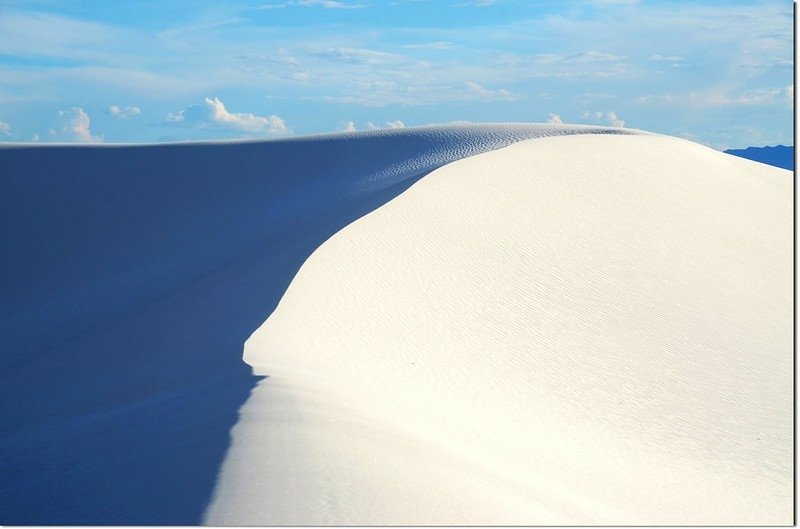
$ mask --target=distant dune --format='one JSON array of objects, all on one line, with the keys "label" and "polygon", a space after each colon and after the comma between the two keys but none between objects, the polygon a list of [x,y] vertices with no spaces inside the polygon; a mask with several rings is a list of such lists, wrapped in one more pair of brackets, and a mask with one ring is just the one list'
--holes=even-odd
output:
[{"label": "distant dune", "polygon": [[470,524],[757,525],[793,523],[792,395],[792,177],[785,171],[726,155],[687,141],[656,135],[583,135],[534,139],[451,163],[429,174],[403,194],[336,233],[307,258],[272,315],[246,343],[244,358],[263,379],[242,409],[206,523],[231,525]]},{"label": "distant dune", "polygon": [[0,431],[0,524],[134,524],[187,525],[199,523],[208,508],[240,409],[258,380],[241,358],[243,344],[274,309],[299,267],[318,246],[346,225],[391,200],[429,172],[461,158],[500,148],[521,140],[565,134],[630,134],[616,129],[538,125],[464,125],[297,138],[275,141],[113,146],[0,145],[0,221],[3,249],[0,253]]},{"label": "distant dune", "polygon": [[749,147],[745,149],[732,149],[724,151],[729,154],[774,166],[790,170],[794,170],[794,146],[788,146],[778,145],[773,147],[769,146],[763,147]]}]

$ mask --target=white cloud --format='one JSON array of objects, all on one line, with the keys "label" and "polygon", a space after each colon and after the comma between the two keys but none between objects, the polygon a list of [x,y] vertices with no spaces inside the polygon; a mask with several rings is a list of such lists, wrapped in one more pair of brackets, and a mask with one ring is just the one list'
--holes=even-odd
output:
[{"label": "white cloud", "polygon": [[458,7],[484,7],[493,5],[497,3],[497,0],[471,0],[455,5]]},{"label": "white cloud", "polygon": [[636,103],[641,104],[657,103],[662,104],[672,104],[691,107],[717,108],[731,106],[774,106],[786,104],[793,108],[794,85],[789,85],[782,88],[768,88],[747,90],[735,96],[731,96],[728,89],[717,87],[691,91],[687,94],[647,94],[636,99]]},{"label": "white cloud", "polygon": [[103,141],[103,137],[91,135],[90,126],[91,121],[89,115],[80,107],[73,107],[68,110],[62,110],[58,112],[59,117],[66,118],[66,123],[61,127],[61,132],[67,140],[83,143],[99,143]]},{"label": "white cloud", "polygon": [[336,47],[313,51],[309,54],[316,57],[339,62],[359,64],[376,65],[394,64],[406,60],[406,56],[369,49],[340,47]]},{"label": "white cloud", "polygon": [[225,107],[222,101],[215,97],[214,99],[205,98],[203,106],[193,105],[177,113],[168,113],[164,121],[168,124],[189,126],[199,128],[214,128],[241,131],[252,133],[288,133],[289,131],[282,118],[275,115],[265,116],[260,116],[250,113],[230,113]]},{"label": "white cloud", "polygon": [[729,104],[749,106],[755,106],[778,105],[786,103],[791,107],[793,106],[794,92],[794,85],[789,85],[782,88],[758,89],[743,92],[739,96],[732,99],[723,101],[723,104]]},{"label": "white cloud", "polygon": [[672,56],[665,56],[661,54],[655,54],[648,57],[648,61],[665,62],[678,62],[685,61],[686,57],[674,55]]},{"label": "white cloud", "polygon": [[639,3],[639,0],[589,0],[591,4],[602,5],[634,5]]},{"label": "white cloud", "polygon": [[539,79],[602,78],[621,77],[629,74],[631,69],[627,57],[608,52],[603,52],[591,50],[568,54],[545,53],[532,55],[502,54],[495,60],[497,66],[516,78],[528,78]]},{"label": "white cloud", "polygon": [[419,86],[410,86],[404,83],[383,80],[374,82],[356,81],[349,86],[345,95],[331,96],[323,96],[315,99],[330,103],[340,103],[380,107],[392,104],[409,105],[427,105],[460,101],[513,101],[517,99],[516,95],[505,89],[489,89],[473,81],[469,81],[454,85],[434,84]]},{"label": "white cloud", "polygon": [[330,9],[355,9],[368,7],[368,5],[362,4],[350,4],[342,1],[332,0],[298,0],[296,3],[303,6],[318,6]]},{"label": "white cloud", "polygon": [[259,9],[267,10],[272,9],[280,9],[288,7],[297,6],[313,7],[316,6],[322,7],[328,9],[357,9],[369,7],[367,4],[352,4],[336,0],[292,0],[288,1],[261,5]]},{"label": "white cloud", "polygon": [[379,126],[372,122],[373,121],[368,121],[364,127],[368,130],[376,130],[384,128],[391,129],[404,128],[405,124],[399,120],[394,121],[389,121],[385,122],[384,126]]},{"label": "white cloud", "polygon": [[40,137],[38,133],[34,133],[30,141],[37,142],[40,140]]},{"label": "white cloud", "polygon": [[576,97],[576,102],[582,106],[594,106],[600,100],[604,100],[613,99],[612,95],[605,93],[595,92],[597,93],[589,92],[585,92]]},{"label": "white cloud", "polygon": [[140,108],[136,106],[132,106],[120,107],[116,105],[112,105],[108,107],[107,112],[113,116],[121,118],[125,118],[141,114]]},{"label": "white cloud", "polygon": [[6,122],[0,121],[0,134],[6,135],[8,136],[12,136],[11,131],[10,125]]},{"label": "white cloud", "polygon": [[335,131],[342,132],[353,132],[357,130],[353,121],[346,121],[348,122],[343,122],[338,125],[335,130]]},{"label": "white cloud", "polygon": [[473,81],[467,81],[463,85],[469,93],[474,94],[476,99],[486,101],[502,100],[503,101],[512,101],[516,99],[507,89],[496,89],[494,90],[488,89]]},{"label": "white cloud", "polygon": [[564,61],[575,62],[605,62],[622,60],[624,57],[610,53],[604,52],[600,52],[593,50],[582,52],[570,55],[564,56]]},{"label": "white cloud", "polygon": [[556,114],[550,113],[547,122],[553,124],[563,124],[563,122],[560,116]]},{"label": "white cloud", "polygon": [[606,115],[607,120],[612,127],[623,128],[625,125],[625,121],[618,118],[615,112],[608,112]]},{"label": "white cloud", "polygon": [[311,76],[301,61],[291,52],[280,46],[274,53],[255,52],[242,54],[237,57],[236,67],[245,73],[247,77],[263,82],[289,80],[304,83],[310,80]]},{"label": "white cloud", "polygon": [[606,121],[611,127],[622,128],[625,126],[625,121],[619,118],[618,117],[615,112],[609,112],[605,113],[598,111],[586,111],[581,114],[582,119],[598,122],[599,121]]},{"label": "white cloud", "polygon": [[435,42],[412,44],[407,44],[402,46],[403,48],[414,49],[425,49],[442,50],[446,50],[453,49],[455,46],[452,42],[440,41]]},{"label": "white cloud", "polygon": [[655,103],[672,103],[678,100],[677,96],[670,94],[647,94],[636,99],[636,103],[640,104]]}]

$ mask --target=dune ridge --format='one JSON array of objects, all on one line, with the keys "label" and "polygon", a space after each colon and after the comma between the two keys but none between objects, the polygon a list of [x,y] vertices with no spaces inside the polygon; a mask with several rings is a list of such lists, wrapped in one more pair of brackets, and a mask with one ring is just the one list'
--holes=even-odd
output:
[{"label": "dune ridge", "polygon": [[655,135],[606,137],[595,135],[535,139],[456,161],[430,173],[398,197],[347,226],[321,245],[301,267],[274,312],[246,342],[244,359],[264,376],[242,409],[205,523],[229,525],[468,524],[689,524],[792,524],[792,177],[787,171],[749,162],[683,140]]},{"label": "dune ridge", "polygon": [[0,524],[125,524],[188,525],[199,523],[209,503],[239,410],[258,380],[241,360],[242,344],[272,311],[300,265],[328,236],[394,197],[428,172],[456,159],[509,145],[522,139],[563,134],[631,134],[627,131],[595,127],[504,124],[445,126],[295,138],[258,142],[213,142],[155,145],[0,145],[0,224],[3,228],[3,250],[0,254],[0,422]]}]

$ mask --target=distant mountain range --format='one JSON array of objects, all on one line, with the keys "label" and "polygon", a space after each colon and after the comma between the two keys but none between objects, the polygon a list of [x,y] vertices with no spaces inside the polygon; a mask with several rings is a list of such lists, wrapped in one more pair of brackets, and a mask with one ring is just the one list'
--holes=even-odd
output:
[{"label": "distant mountain range", "polygon": [[778,146],[750,147],[743,149],[732,149],[724,151],[726,153],[767,164],[790,170],[794,170],[794,147],[790,146],[776,145]]}]

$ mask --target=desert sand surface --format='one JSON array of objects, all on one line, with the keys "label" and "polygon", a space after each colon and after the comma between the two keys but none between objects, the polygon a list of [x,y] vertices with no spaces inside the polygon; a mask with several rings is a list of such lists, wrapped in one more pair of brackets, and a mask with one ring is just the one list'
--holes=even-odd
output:
[{"label": "desert sand surface", "polygon": [[310,255],[294,277],[274,312],[245,343],[244,359],[262,379],[242,407],[204,523],[225,525],[472,524],[764,525],[793,523],[792,464],[792,178],[790,172],[727,155],[681,139],[644,135],[576,135],[533,139],[453,162],[430,173],[400,195],[337,232]]},{"label": "desert sand surface", "polygon": [[598,127],[508,124],[443,126],[291,138],[273,141],[130,145],[0,145],[0,221],[3,249],[0,262],[0,524],[129,524],[190,525],[200,523],[209,507],[240,411],[258,380],[242,359],[243,344],[272,312],[300,266],[320,244],[348,224],[394,198],[426,174],[453,161],[529,139],[568,134],[627,134],[631,132]]}]

